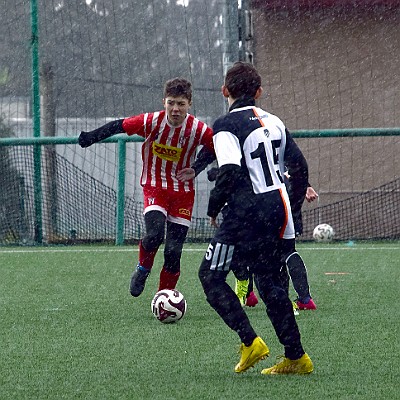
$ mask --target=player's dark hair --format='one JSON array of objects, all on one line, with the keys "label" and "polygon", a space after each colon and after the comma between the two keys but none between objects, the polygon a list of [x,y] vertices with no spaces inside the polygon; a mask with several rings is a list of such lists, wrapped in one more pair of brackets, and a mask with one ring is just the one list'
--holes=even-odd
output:
[{"label": "player's dark hair", "polygon": [[187,98],[190,102],[192,99],[192,83],[187,80],[183,78],[175,78],[167,81],[164,86],[164,98],[169,97],[177,97],[181,96]]},{"label": "player's dark hair", "polygon": [[233,99],[237,99],[244,96],[255,97],[257,91],[261,85],[261,78],[255,67],[251,63],[241,62],[235,62],[231,68],[227,72],[225,78],[225,83],[224,83]]}]

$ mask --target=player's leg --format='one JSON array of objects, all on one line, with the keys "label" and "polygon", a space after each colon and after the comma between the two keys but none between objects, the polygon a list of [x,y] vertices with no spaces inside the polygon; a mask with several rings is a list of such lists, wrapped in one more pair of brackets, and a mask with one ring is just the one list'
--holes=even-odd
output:
[{"label": "player's leg", "polygon": [[[282,286],[285,290],[288,296],[289,296],[289,283],[290,279],[288,271],[287,266],[284,260],[282,260],[282,264],[280,272],[280,278],[282,285]],[[294,315],[297,316],[299,315],[299,309],[296,301],[292,301],[292,304]]]},{"label": "player's leg", "polygon": [[303,260],[296,250],[295,245],[295,239],[285,239],[283,243],[284,249],[284,256],[288,271],[293,284],[294,289],[297,293],[298,299],[296,302],[299,309],[316,309],[316,306],[311,296],[309,287],[307,270],[306,266]]},{"label": "player's leg", "polygon": [[145,227],[145,234],[139,244],[139,264],[147,269],[151,269],[153,267],[154,259],[159,247],[162,243],[164,239],[165,226],[166,220],[166,216],[162,212],[153,210],[145,213],[144,217]]},{"label": "player's leg", "polygon": [[245,305],[249,307],[255,307],[258,303],[258,299],[256,294],[254,290],[254,278],[252,273],[250,271],[249,279],[249,283],[247,292],[246,297]]},{"label": "player's leg", "polygon": [[258,337],[241,305],[237,296],[230,286],[226,281],[234,251],[234,245],[220,243],[213,239],[209,245],[200,267],[199,272],[199,277],[208,302],[224,321],[226,325],[238,334],[242,343],[241,348],[241,359],[235,368],[235,372],[243,372],[265,357],[269,355],[269,350],[265,343]]},{"label": "player's leg", "polygon": [[247,295],[249,288],[250,278],[251,274],[250,273],[247,269],[242,269],[241,271],[237,271],[235,268],[231,268],[235,276],[235,286],[234,290],[243,308],[243,306],[245,306]]},{"label": "player's leg", "polygon": [[[288,221],[283,237],[283,253],[286,265],[295,290],[299,298],[301,298],[309,303],[310,307],[312,304],[316,308],[314,303],[311,299],[308,282],[307,271],[304,263],[302,259],[295,249],[295,237],[301,235],[303,229],[301,209],[293,213],[293,219]],[[295,311],[298,313],[297,309],[300,309],[299,305],[303,304],[298,300],[292,303]],[[287,282],[287,293],[289,290],[289,286]]]},{"label": "player's leg", "polygon": [[274,256],[270,254],[268,258],[268,265],[263,268],[262,264],[258,264],[254,274],[256,286],[262,299],[266,305],[267,313],[274,328],[280,342],[284,347],[285,357],[283,362],[263,370],[261,374],[304,374],[312,372],[313,365],[311,360],[302,347],[299,329],[295,319],[291,302],[285,289],[282,284],[280,268],[281,260],[276,258],[274,261]]},{"label": "player's leg", "polygon": [[139,244],[139,260],[136,268],[131,277],[130,288],[130,292],[132,296],[137,297],[143,292],[145,285],[147,279],[153,266],[155,256],[159,247],[163,241],[164,235],[166,217],[161,211],[151,210],[153,211],[146,212],[144,216],[146,233],[145,235]]},{"label": "player's leg", "polygon": [[264,265],[259,265],[254,274],[255,283],[261,298],[266,305],[267,313],[270,319],[280,341],[285,348],[285,355],[293,359],[301,357],[304,352],[300,340],[300,333],[296,321],[294,317],[292,304],[285,289],[282,285],[280,269],[280,261],[272,258],[271,254],[268,258],[268,264]]},{"label": "player's leg", "polygon": [[176,192],[168,191],[167,225],[167,229],[164,254],[164,264],[160,274],[159,289],[174,289],[180,276],[180,263],[183,246],[190,225],[194,201],[194,192]]},{"label": "player's leg", "polygon": [[189,227],[184,225],[175,223],[168,221],[167,224],[167,229],[164,253],[164,265],[160,273],[159,290],[166,289],[173,289],[175,288],[180,275],[180,264],[183,246]]},{"label": "player's leg", "polygon": [[257,296],[254,291],[254,286],[253,275],[249,271],[248,276],[241,279],[236,277],[235,280],[235,292],[241,302],[242,306],[254,307],[258,304],[258,300]]},{"label": "player's leg", "polygon": [[251,326],[247,316],[241,306],[238,298],[230,286],[226,281],[226,277],[229,272],[234,249],[234,245],[230,245],[217,242],[213,239],[210,243],[199,270],[199,278],[208,302],[216,311],[224,321],[232,330],[236,331],[244,343],[250,344],[257,335]]},{"label": "player's leg", "polygon": [[[308,355],[305,353],[301,342],[299,329],[295,319],[291,302],[282,281],[282,267],[283,263],[281,255],[281,244],[271,244],[265,243],[265,248],[261,251],[259,260],[255,263],[254,270],[255,283],[260,295],[266,306],[267,312],[279,340],[284,347],[285,357],[282,363],[277,364],[272,367],[262,370],[262,374],[304,374],[312,372],[313,368],[312,362]],[[264,262],[268,259],[268,263]]]},{"label": "player's leg", "polygon": [[239,279],[235,278],[235,293],[237,296],[243,308],[246,304],[246,300],[248,291],[249,283],[249,278],[245,279]]}]

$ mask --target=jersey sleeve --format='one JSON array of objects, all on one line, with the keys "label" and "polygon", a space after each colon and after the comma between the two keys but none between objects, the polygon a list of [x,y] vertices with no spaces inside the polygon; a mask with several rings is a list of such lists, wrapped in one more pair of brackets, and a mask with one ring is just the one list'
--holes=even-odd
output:
[{"label": "jersey sleeve", "polygon": [[130,117],[124,119],[122,125],[123,128],[126,133],[130,136],[136,134],[140,136],[145,137],[145,117],[144,113],[139,115]]},{"label": "jersey sleeve", "polygon": [[206,146],[203,146],[201,150],[199,152],[194,163],[190,166],[195,170],[195,176],[196,176],[201,172],[210,164],[215,161],[216,158],[214,150],[210,151]]},{"label": "jersey sleeve", "polygon": [[287,167],[290,178],[288,191],[293,213],[297,213],[300,211],[305,198],[306,191],[308,186],[308,167],[306,159],[288,131],[286,131],[285,167]]},{"label": "jersey sleeve", "polygon": [[215,121],[213,128],[214,134],[213,138],[214,146],[218,164],[219,167],[230,164],[241,165],[241,160],[242,156],[241,149],[238,137],[234,134],[235,128],[228,115],[220,118]]},{"label": "jersey sleeve", "polygon": [[219,131],[214,137],[214,146],[216,154],[219,167],[221,167],[225,165],[232,164],[240,166],[242,156],[239,141],[237,137],[231,133],[226,131]]},{"label": "jersey sleeve", "polygon": [[235,185],[236,181],[236,178],[240,173],[241,166],[230,164],[229,165],[225,165],[220,168],[216,179],[216,183],[213,189],[211,190],[208,205],[207,214],[209,217],[216,218],[219,213],[227,202],[231,195],[234,190]]},{"label": "jersey sleeve", "polygon": [[119,119],[114,121],[109,122],[102,126],[92,131],[86,132],[82,131],[79,137],[78,142],[82,148],[91,146],[92,144],[103,140],[116,134],[124,132],[122,125],[123,123],[123,119]]},{"label": "jersey sleeve", "polygon": [[219,172],[216,181],[215,186],[211,191],[208,206],[207,215],[211,217],[215,218],[228,200],[235,186],[237,178],[240,172],[242,155],[239,140],[234,133],[234,127],[228,118],[222,117],[215,122],[213,127],[214,133],[213,141],[218,164],[219,168]]},{"label": "jersey sleeve", "polygon": [[213,141],[213,130],[204,124],[206,128],[201,138],[200,143],[203,146],[197,155],[195,162],[191,166],[195,171],[195,177],[201,172],[211,163],[216,159]]},{"label": "jersey sleeve", "polygon": [[209,127],[207,126],[206,130],[203,135],[201,142],[201,144],[207,148],[210,152],[214,153],[213,134],[213,130]]}]

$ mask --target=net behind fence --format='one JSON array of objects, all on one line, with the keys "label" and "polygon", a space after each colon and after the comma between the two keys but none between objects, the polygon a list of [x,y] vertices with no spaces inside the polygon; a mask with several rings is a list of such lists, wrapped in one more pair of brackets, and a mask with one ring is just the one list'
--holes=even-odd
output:
[{"label": "net behind fence", "polygon": [[[46,146],[43,152],[42,162],[43,216],[43,236],[46,243],[63,243],[68,244],[94,242],[114,242],[116,234],[116,191],[97,180],[74,165],[68,160],[57,154],[52,146]],[[400,239],[400,226],[398,222],[400,203],[400,178],[392,182],[345,200],[303,211],[304,231],[303,240],[312,240],[312,231],[317,224],[326,222],[333,226],[336,240],[375,239]],[[36,222],[34,210],[33,178],[33,147],[7,147],[7,156],[12,160],[11,168],[0,178],[2,190],[0,200],[1,207],[0,222],[0,244],[33,244],[35,240],[35,232]],[[125,198],[125,215],[124,234],[125,242],[136,242],[141,238],[144,227],[142,202],[129,196]],[[208,241],[213,235],[214,231],[209,224],[208,218],[195,216],[188,237],[188,241]]]},{"label": "net behind fence", "polygon": [[303,238],[311,239],[313,230],[315,226],[321,223],[328,223],[334,227],[335,235],[335,239],[339,240],[370,239],[396,239],[400,238],[400,225],[399,221],[400,209],[400,178],[387,184],[347,199],[324,206],[306,210],[303,213],[304,231]]},{"label": "net behind fence", "polygon": [[[310,0],[237,1],[225,0],[96,0],[58,1],[37,0],[40,80],[42,99],[40,136],[71,137],[115,119],[161,109],[163,82],[178,75],[192,80],[194,91],[192,113],[209,124],[226,111],[226,103],[220,93],[224,68],[237,59],[239,47],[255,53],[249,55],[262,75],[264,90],[260,105],[280,117],[290,130],[397,127],[400,120],[400,85],[396,55],[400,50],[399,34],[400,6],[397,1],[357,0],[326,1]],[[399,238],[398,188],[400,165],[400,136],[382,137],[302,139],[297,140],[307,159],[310,171],[310,182],[320,195],[320,204],[304,205],[305,240],[310,239],[313,227],[319,222],[331,223],[337,233],[336,239],[381,238]],[[117,177],[117,145],[98,144],[87,149],[71,145],[42,147],[43,232],[45,242],[115,241]],[[32,59],[31,0],[1,1],[0,28],[0,136],[30,137],[34,135],[32,100]],[[33,243],[36,231],[32,147],[0,147],[0,243]],[[128,143],[127,148],[127,165],[124,236],[126,241],[137,240],[143,232],[141,189],[139,183],[141,165],[140,144]],[[188,240],[206,240],[212,233],[205,213],[211,185],[203,173],[197,178],[194,217]],[[240,28],[244,41],[239,41],[238,8],[249,5],[253,13]]]}]

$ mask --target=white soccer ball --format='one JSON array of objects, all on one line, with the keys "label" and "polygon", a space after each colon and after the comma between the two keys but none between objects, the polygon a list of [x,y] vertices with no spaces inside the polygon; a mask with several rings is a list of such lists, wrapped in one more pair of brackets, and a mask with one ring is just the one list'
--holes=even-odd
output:
[{"label": "white soccer ball", "polygon": [[313,233],[313,237],[315,241],[320,242],[329,242],[333,239],[334,233],[334,231],[332,227],[328,224],[324,223],[325,224],[320,224],[315,227]]},{"label": "white soccer ball", "polygon": [[153,314],[160,322],[165,323],[173,323],[178,321],[183,318],[186,312],[187,308],[187,303],[183,295],[179,291],[175,290],[168,289],[164,289],[156,293],[151,303],[151,309]]}]

